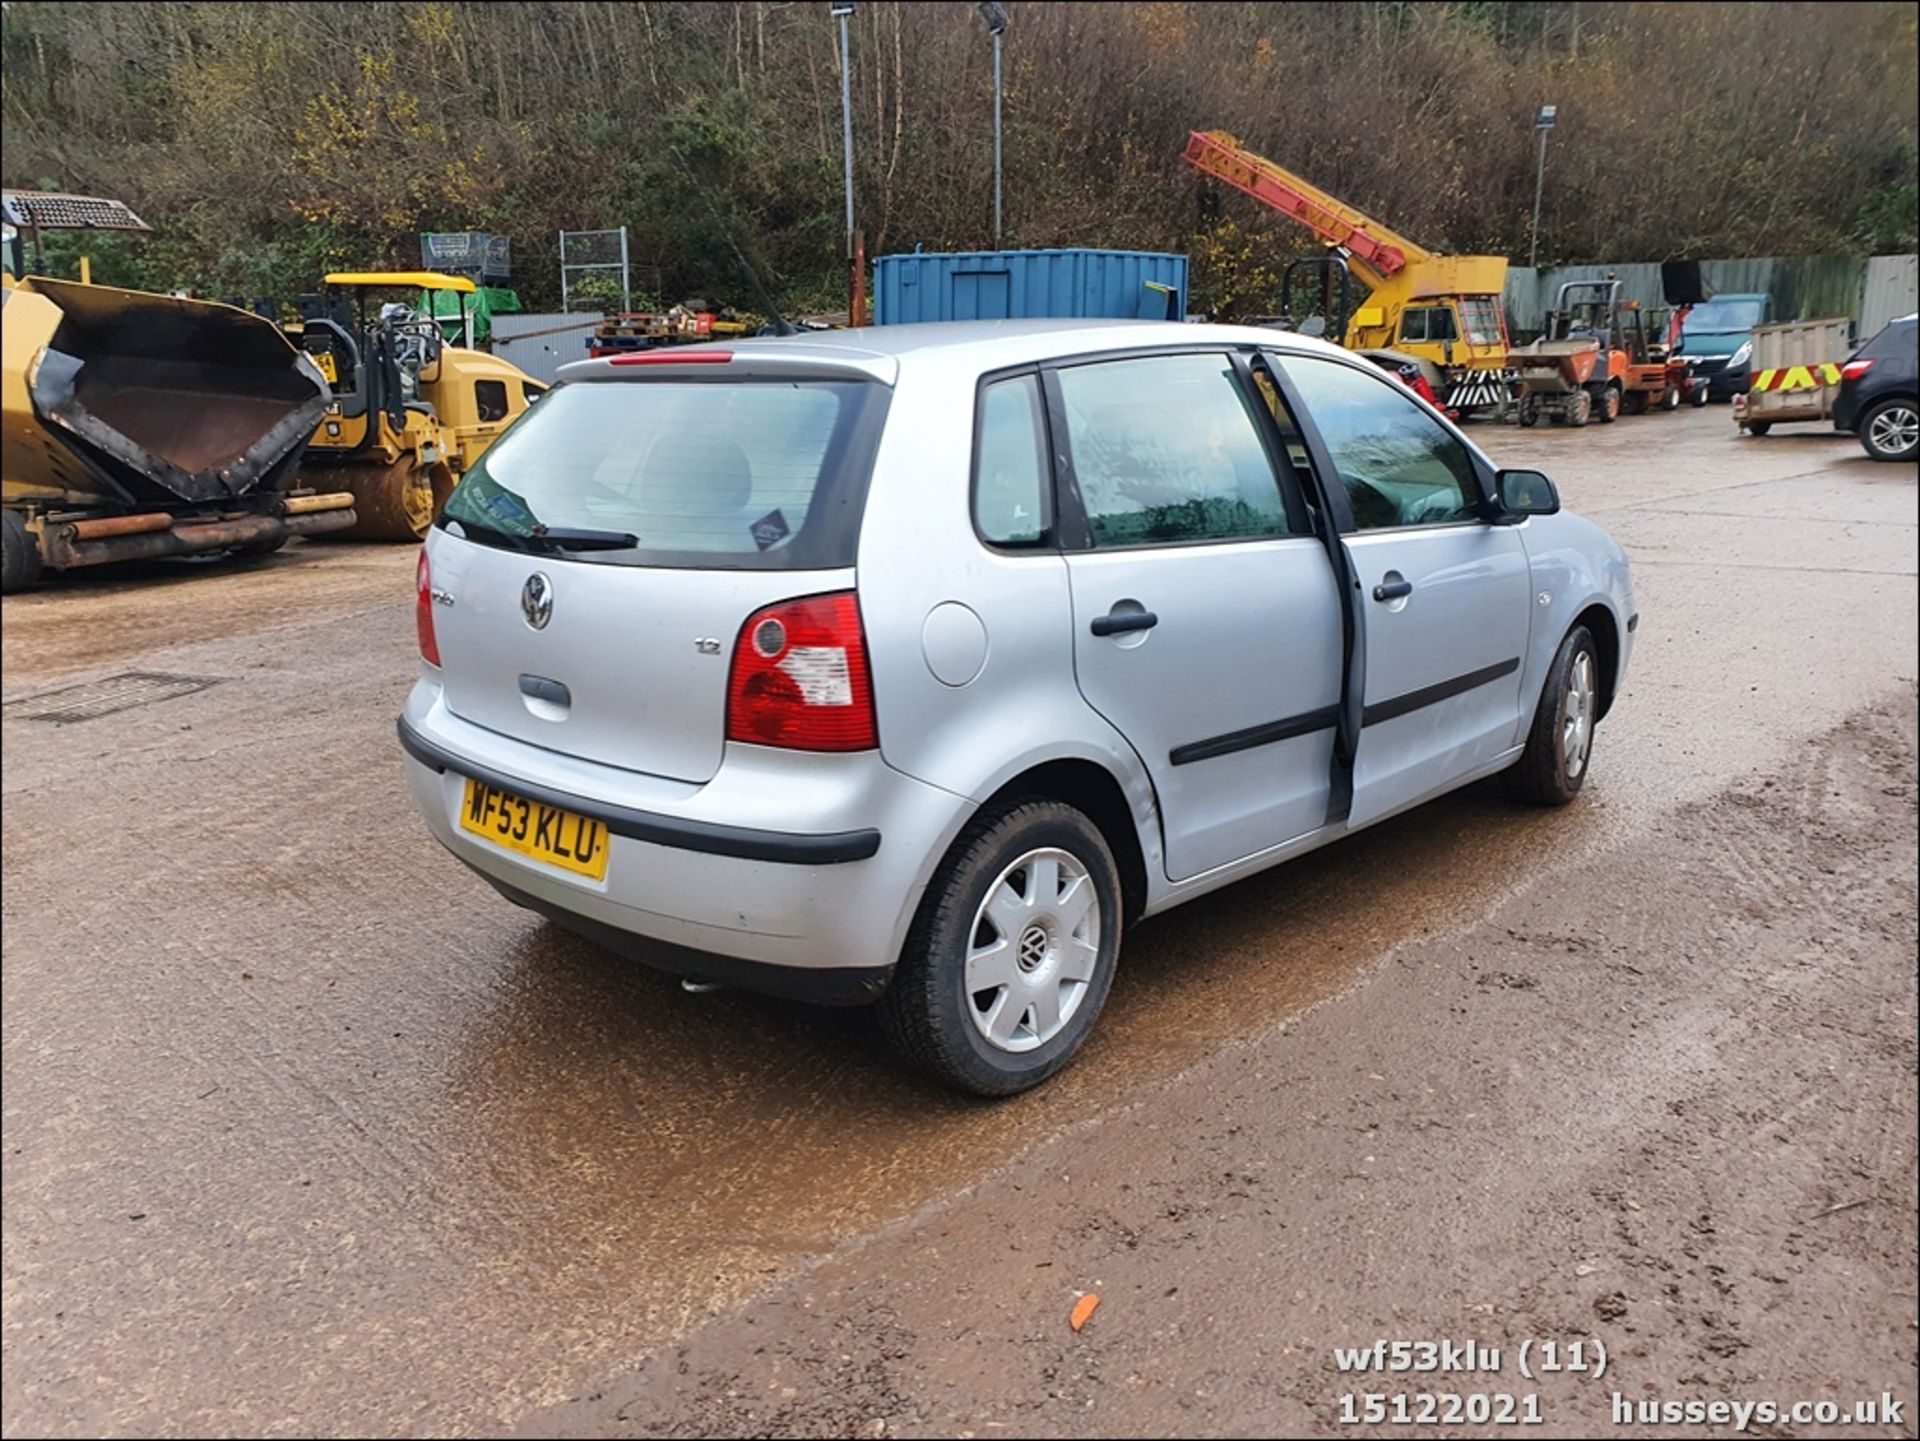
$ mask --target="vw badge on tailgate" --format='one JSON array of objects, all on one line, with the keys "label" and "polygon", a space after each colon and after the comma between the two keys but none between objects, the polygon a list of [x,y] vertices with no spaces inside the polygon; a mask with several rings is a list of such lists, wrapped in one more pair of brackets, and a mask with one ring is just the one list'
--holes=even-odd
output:
[{"label": "vw badge on tailgate", "polygon": [[542,573],[536,572],[529,577],[522,588],[521,605],[527,624],[537,630],[545,628],[551,617],[553,605],[553,589],[549,578]]}]

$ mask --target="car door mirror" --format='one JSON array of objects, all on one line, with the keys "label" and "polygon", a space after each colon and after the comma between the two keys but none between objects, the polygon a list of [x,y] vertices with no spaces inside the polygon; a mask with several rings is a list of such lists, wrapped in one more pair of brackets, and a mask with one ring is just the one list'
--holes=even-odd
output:
[{"label": "car door mirror", "polygon": [[1503,509],[1509,516],[1548,515],[1559,512],[1560,502],[1556,488],[1548,477],[1539,471],[1520,469],[1501,470],[1496,477],[1497,492]]}]

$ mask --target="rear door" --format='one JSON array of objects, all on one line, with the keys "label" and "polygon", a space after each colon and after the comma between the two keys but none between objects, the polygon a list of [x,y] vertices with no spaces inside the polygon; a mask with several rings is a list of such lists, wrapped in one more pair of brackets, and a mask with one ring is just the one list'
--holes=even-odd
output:
[{"label": "rear door", "polygon": [[1227,354],[1187,353],[1078,362],[1053,368],[1047,378],[1055,447],[1063,462],[1062,524],[1072,595],[1076,674],[1083,695],[1130,741],[1151,775],[1159,799],[1168,877],[1183,880],[1294,838],[1324,823],[1335,710],[1340,698],[1342,632],[1338,598],[1325,552],[1311,534],[1287,461],[1269,451],[1244,374]]},{"label": "rear door", "polygon": [[1491,525],[1481,518],[1481,478],[1469,448],[1403,391],[1372,370],[1333,359],[1285,355],[1276,357],[1301,400],[1336,502],[1348,511],[1341,527],[1359,584],[1365,655],[1364,710],[1354,772],[1353,826],[1363,825],[1451,787],[1516,743],[1522,715],[1520,680],[1533,607],[1529,566],[1520,527]]},{"label": "rear door", "polygon": [[570,756],[694,783],[710,778],[723,759],[729,667],[735,638],[748,615],[779,600],[852,588],[857,522],[887,387],[858,380],[701,379],[578,382],[557,387],[495,443],[452,496],[428,547],[447,708],[472,723]]}]

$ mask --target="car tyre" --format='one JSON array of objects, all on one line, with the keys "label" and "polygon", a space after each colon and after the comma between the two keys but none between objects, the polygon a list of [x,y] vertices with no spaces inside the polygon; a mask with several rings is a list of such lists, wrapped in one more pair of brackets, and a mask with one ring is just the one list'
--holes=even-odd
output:
[{"label": "car tyre", "polygon": [[1691,405],[1696,408],[1703,408],[1708,405],[1711,398],[1711,392],[1709,386],[1704,382],[1700,382],[1691,393]]},{"label": "car tyre", "polygon": [[1122,903],[1117,865],[1099,829],[1082,812],[1057,800],[1030,798],[984,809],[958,837],[923,898],[888,989],[878,1005],[880,1023],[890,1042],[911,1065],[947,1085],[990,1098],[1032,1089],[1066,1066],[1091,1032],[1111,985],[1121,941]]},{"label": "car tyre", "polygon": [[1674,411],[1681,407],[1682,391],[1680,384],[1671,383],[1662,390],[1659,402],[1659,408],[1663,411]]},{"label": "car tyre", "polygon": [[1564,806],[1580,792],[1589,772],[1600,697],[1601,674],[1597,647],[1587,626],[1577,624],[1563,640],[1549,669],[1526,745],[1519,760],[1504,774],[1509,789],[1520,801],[1539,806]]},{"label": "car tyre", "polygon": [[1890,397],[1869,407],[1859,419],[1857,433],[1865,452],[1876,461],[1912,461],[1920,450],[1920,405],[1914,400],[1902,397]]},{"label": "car tyre", "polygon": [[39,583],[43,573],[42,559],[34,536],[28,531],[23,516],[10,509],[2,512],[4,529],[0,536],[0,593],[11,594],[31,589]]},{"label": "car tyre", "polygon": [[1746,428],[1751,435],[1762,437],[1769,433],[1772,427],[1772,421],[1749,421]]}]

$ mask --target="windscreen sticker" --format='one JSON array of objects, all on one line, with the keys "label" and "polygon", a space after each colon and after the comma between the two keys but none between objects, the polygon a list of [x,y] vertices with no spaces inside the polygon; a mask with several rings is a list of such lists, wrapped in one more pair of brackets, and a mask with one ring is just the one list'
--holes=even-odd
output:
[{"label": "windscreen sticker", "polygon": [[752,524],[751,533],[759,550],[764,551],[772,548],[788,537],[790,530],[781,510],[775,509]]}]

